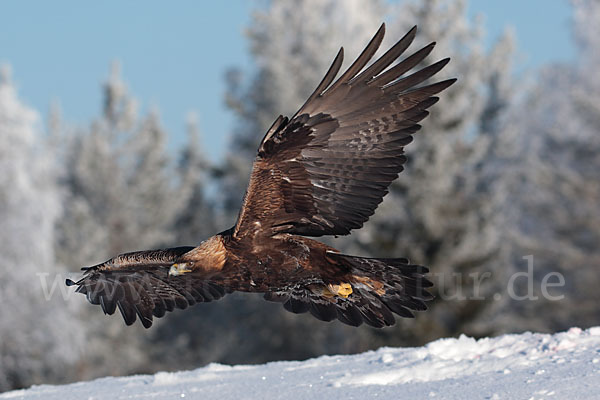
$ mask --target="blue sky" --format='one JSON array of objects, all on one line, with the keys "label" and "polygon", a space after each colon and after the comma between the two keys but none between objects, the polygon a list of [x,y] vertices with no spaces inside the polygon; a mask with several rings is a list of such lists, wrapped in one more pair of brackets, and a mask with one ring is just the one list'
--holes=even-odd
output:
[{"label": "blue sky", "polygon": [[[207,153],[215,159],[223,153],[234,116],[226,110],[223,101],[225,68],[232,66],[250,66],[250,60],[243,32],[255,2],[240,0],[213,2],[186,0],[163,2],[153,0],[85,2],[70,0],[41,1],[13,0],[2,3],[0,18],[0,63],[9,63],[22,100],[46,116],[50,102],[59,100],[65,121],[81,125],[100,113],[101,104],[100,84],[106,79],[112,60],[120,60],[124,79],[130,90],[141,101],[142,110],[155,106],[159,109],[163,123],[170,134],[170,146],[177,149],[185,140],[185,117],[191,110],[197,113]],[[521,58],[518,70],[534,68],[548,62],[574,59],[575,50],[571,41],[570,26],[571,9],[566,0],[470,0],[468,15],[483,14],[490,44],[508,25],[514,29]]]}]

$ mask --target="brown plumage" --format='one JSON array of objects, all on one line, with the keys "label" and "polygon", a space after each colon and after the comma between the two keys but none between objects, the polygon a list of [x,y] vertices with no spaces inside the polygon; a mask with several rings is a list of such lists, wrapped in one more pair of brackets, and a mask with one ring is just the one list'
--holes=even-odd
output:
[{"label": "brown plumage", "polygon": [[235,226],[203,242],[197,247],[184,247],[124,254],[85,270],[84,276],[77,282],[67,280],[67,285],[76,285],[78,292],[85,294],[91,303],[100,305],[105,313],[113,314],[118,307],[127,325],[133,324],[137,316],[145,327],[151,327],[153,317],[162,317],[167,311],[217,299],[233,291],[264,293],[265,299],[282,303],[287,310],[297,313],[308,312],[323,321],[336,319],[356,327],[363,322],[375,327],[389,326],[395,322],[394,314],[404,317],[413,317],[411,310],[426,310],[425,301],[431,297],[425,289],[432,284],[423,277],[427,269],[402,258],[389,259],[357,257],[341,254],[337,250],[305,236],[345,235],[358,228],[372,215],[405,163],[404,148],[420,128],[419,122],[428,115],[427,109],[437,102],[435,95],[455,83],[454,79],[422,85],[448,63],[448,58],[404,76],[423,61],[433,48],[433,43],[390,67],[404,52],[415,38],[416,26],[381,57],[366,68],[382,41],[385,29],[383,24],[372,40],[353,64],[334,82],[342,63],[343,53],[341,49],[318,87],[292,118],[278,117],[259,145],[248,188]]}]

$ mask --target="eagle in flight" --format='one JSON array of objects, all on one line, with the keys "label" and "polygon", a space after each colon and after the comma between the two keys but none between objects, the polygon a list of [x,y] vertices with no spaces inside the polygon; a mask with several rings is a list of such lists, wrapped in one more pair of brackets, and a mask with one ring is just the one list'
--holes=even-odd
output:
[{"label": "eagle in flight", "polygon": [[235,226],[204,241],[196,247],[181,247],[121,254],[103,263],[86,268],[82,278],[75,282],[68,279],[65,284],[76,287],[93,304],[99,304],[105,314],[113,314],[118,308],[128,326],[138,319],[148,328],[168,311],[218,299],[233,291],[263,293],[266,300],[282,303],[285,309],[294,313],[309,312],[322,321],[337,319],[346,324],[357,326],[363,323],[379,328],[395,324],[395,315],[413,318],[412,310],[426,310],[425,301],[432,298],[426,289],[433,285],[423,276],[429,271],[424,266],[411,264],[406,258],[367,258],[348,255],[309,237],[349,234],[351,230],[361,228],[388,192],[388,187],[403,169],[405,161],[404,148],[420,128],[419,122],[428,115],[427,109],[438,101],[436,95],[453,84],[455,79],[425,83],[449,62],[447,58],[414,72],[409,72],[423,61],[434,47],[432,43],[397,62],[416,36],[416,26],[383,55],[367,67],[382,42],[386,28],[384,23],[354,63],[335,82],[343,60],[343,47],[338,53],[323,80],[291,119],[279,115],[260,143],[247,190]]}]

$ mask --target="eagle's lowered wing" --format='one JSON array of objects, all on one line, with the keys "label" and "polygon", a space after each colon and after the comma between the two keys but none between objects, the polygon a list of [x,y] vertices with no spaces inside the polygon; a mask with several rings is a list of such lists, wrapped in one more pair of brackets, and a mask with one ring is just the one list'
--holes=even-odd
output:
[{"label": "eagle's lowered wing", "polygon": [[159,318],[176,308],[183,309],[195,304],[220,299],[228,292],[218,283],[195,274],[186,274],[178,276],[169,276],[169,271],[175,261],[194,247],[180,247],[171,249],[142,251],[124,254],[97,266],[87,268],[83,277],[76,282],[67,279],[67,286],[78,285],[76,292],[84,294],[90,303],[100,305],[105,314],[112,315],[118,308],[127,325],[132,325],[138,317],[145,328],[149,328],[153,321],[153,316]]},{"label": "eagle's lowered wing", "polygon": [[328,72],[315,91],[290,121],[280,116],[266,134],[260,145],[243,205],[234,230],[234,238],[259,233],[270,235],[284,232],[309,236],[344,235],[361,226],[373,213],[388,191],[388,187],[401,171],[406,160],[403,149],[412,139],[412,135],[421,128],[418,122],[428,115],[427,109],[437,102],[438,98],[433,96],[455,83],[453,79],[423,86],[418,86],[441,70],[450,59],[444,59],[406,76],[402,76],[423,61],[433,48],[434,42],[389,68],[404,52],[413,40],[416,32],[415,27],[381,57],[365,69],[366,65],[376,52],[384,36],[385,25],[382,26],[359,57],[338,80],[332,83],[342,64],[343,50],[339,52]]}]

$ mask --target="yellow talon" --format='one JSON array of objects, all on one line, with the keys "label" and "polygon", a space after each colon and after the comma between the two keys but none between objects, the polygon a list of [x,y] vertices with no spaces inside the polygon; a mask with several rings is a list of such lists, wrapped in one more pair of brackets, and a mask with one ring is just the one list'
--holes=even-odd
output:
[{"label": "yellow talon", "polygon": [[349,283],[342,283],[338,285],[336,284],[328,284],[324,289],[322,294],[326,297],[333,297],[337,295],[341,297],[346,298],[353,292],[352,287]]},{"label": "yellow talon", "polygon": [[348,283],[343,283],[340,285],[340,289],[338,289],[338,295],[343,296],[341,297],[347,298],[352,292],[352,288],[350,284]]},{"label": "yellow talon", "polygon": [[192,271],[187,263],[183,263],[177,264],[178,263],[174,264],[170,267],[168,275],[171,276],[175,276],[182,275],[186,273],[192,272]]}]

